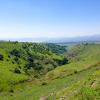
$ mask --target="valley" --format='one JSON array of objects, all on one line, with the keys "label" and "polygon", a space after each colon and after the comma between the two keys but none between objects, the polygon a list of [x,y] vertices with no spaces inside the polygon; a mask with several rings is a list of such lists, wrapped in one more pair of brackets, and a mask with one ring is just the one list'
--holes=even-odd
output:
[{"label": "valley", "polygon": [[95,100],[99,100],[100,98],[100,44],[98,43],[81,43],[74,45],[70,47],[70,45],[66,46],[55,44],[35,43],[15,42],[0,42],[0,76],[0,100],[38,100],[41,98],[48,98],[45,100]]}]

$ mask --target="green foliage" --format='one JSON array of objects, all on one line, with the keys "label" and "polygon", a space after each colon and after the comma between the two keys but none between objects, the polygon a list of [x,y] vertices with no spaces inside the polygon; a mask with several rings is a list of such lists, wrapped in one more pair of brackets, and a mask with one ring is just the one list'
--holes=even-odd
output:
[{"label": "green foliage", "polygon": [[53,52],[54,53],[59,55],[63,55],[67,50],[66,51],[66,46],[62,46],[51,43],[47,43],[49,44],[46,44],[47,48]]}]

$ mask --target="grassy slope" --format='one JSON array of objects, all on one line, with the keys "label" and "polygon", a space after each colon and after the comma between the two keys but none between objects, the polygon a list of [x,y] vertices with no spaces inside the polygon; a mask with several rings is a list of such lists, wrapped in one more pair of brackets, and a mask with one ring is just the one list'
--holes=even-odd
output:
[{"label": "grassy slope", "polygon": [[[13,95],[12,93],[13,96],[11,96],[11,94],[6,96],[6,97],[2,95],[0,98],[2,100],[7,100],[5,99],[12,100],[31,100],[35,99],[33,100],[38,100],[39,98],[39,97],[50,94],[50,93],[54,93],[56,94],[56,98],[57,99],[59,100],[60,97],[65,96],[66,96],[66,93],[68,98],[72,97],[70,98],[72,98],[73,94],[74,91],[78,92],[79,89],[83,87],[81,86],[86,86],[85,83],[86,83],[88,87],[88,82],[90,82],[98,78],[94,75],[96,74],[96,76],[98,72],[99,74],[100,76],[100,74],[97,69],[98,68],[99,68],[100,65],[99,65],[96,67],[94,67],[89,70],[86,70],[82,72],[75,74],[74,74],[70,76],[65,77],[56,79],[51,81],[51,82],[47,84],[49,85],[42,86],[39,84],[37,84],[37,85],[33,83],[34,84],[29,84],[29,86],[25,88],[24,87],[24,91],[17,92]],[[55,97],[55,95],[53,94],[54,95],[50,97],[50,100],[54,100],[53,99],[51,99]],[[100,72],[100,69],[99,70]]]},{"label": "grassy slope", "polygon": [[[56,78],[62,76],[62,75],[65,76],[75,72],[78,71],[85,69],[92,66],[93,65],[94,65],[100,62],[100,45],[94,45],[90,44],[88,45],[84,45],[86,46],[80,45],[76,46],[70,50],[69,51],[70,54],[77,52],[77,55],[75,57],[71,57],[70,55],[71,63],[69,63],[69,64],[58,67],[54,70],[50,72],[47,74],[47,78],[49,78],[50,74],[53,74],[54,78]],[[68,55],[69,57],[69,54]]]},{"label": "grassy slope", "polygon": [[[17,83],[26,79],[28,79],[26,78],[28,77],[23,74],[19,74],[19,75],[12,72],[11,70],[12,70],[17,66],[19,66],[17,64],[13,64],[12,62],[13,60],[13,56],[9,61],[9,57],[8,56],[10,51],[14,49],[14,48],[18,48],[16,49],[20,48],[20,47],[19,43],[18,45],[16,45],[12,43],[0,42],[0,54],[3,54],[4,58],[4,60],[2,61],[0,61],[0,91],[7,90],[12,87],[12,85],[16,82]],[[21,58],[20,60],[22,65],[24,65],[25,61],[24,62]]]},{"label": "grassy slope", "polygon": [[[100,70],[100,46],[99,44],[95,45],[92,45],[78,46],[78,50],[77,50],[76,46],[72,51],[69,52],[76,52],[78,51],[77,56],[79,56],[73,60],[74,59],[71,59],[72,61],[73,62],[67,65],[61,66],[50,72],[41,80],[39,81],[34,81],[29,83],[25,83],[21,84],[15,88],[19,89],[20,90],[16,90],[15,93],[11,93],[7,94],[6,93],[1,94],[0,99],[1,100],[37,100],[42,96],[48,95],[53,92],[53,96],[52,96],[48,99],[53,100],[53,98],[55,98],[59,100],[62,96],[67,96],[67,98],[72,100],[76,99],[77,100],[81,100],[83,95],[84,96],[90,98],[91,96],[92,94],[94,100],[94,98],[97,98],[99,100],[98,98],[99,98],[98,94],[100,91],[95,91],[95,89],[99,90],[100,88],[97,88],[100,86],[98,82],[99,82]],[[42,82],[47,82],[47,85],[41,85]],[[87,87],[88,87],[90,91],[88,91],[84,88]],[[23,89],[20,88],[24,87],[23,88]],[[96,96],[94,95],[95,93],[96,95]],[[87,96],[90,95],[90,97]],[[7,95],[6,97],[4,96]],[[90,100],[92,99],[88,99]],[[80,92],[81,91],[83,92]]]},{"label": "grassy slope", "polygon": [[[7,91],[9,91],[13,89],[15,84],[21,83],[26,80],[28,80],[31,78],[28,75],[27,76],[23,70],[23,65],[24,67],[27,62],[27,61],[23,59],[23,56],[26,56],[27,58],[26,51],[22,48],[22,44],[24,43],[12,42],[0,42],[0,55],[1,53],[4,57],[4,60],[2,61],[0,61],[0,92],[5,91],[9,90]],[[38,58],[41,54],[41,58],[43,56],[46,56],[45,59],[46,57],[48,62],[51,58],[52,61],[53,58],[62,59],[62,57],[52,53],[50,51],[43,46],[39,44],[32,44],[34,45],[30,46],[31,47],[27,49],[33,50],[30,52],[34,52],[32,51],[36,50],[36,54],[35,54]],[[12,56],[11,57],[10,52],[13,50],[16,49],[20,51],[21,53],[21,57],[17,59],[20,61],[20,64],[15,63],[14,58],[16,57]],[[13,72],[15,71],[13,71],[17,66],[17,69],[19,65],[21,67],[20,71],[21,69],[21,73],[19,74]],[[51,54],[52,55],[47,54],[50,52]],[[29,44],[28,42],[27,44]],[[10,55],[10,57],[8,56]],[[13,61],[14,63],[12,63]]]}]

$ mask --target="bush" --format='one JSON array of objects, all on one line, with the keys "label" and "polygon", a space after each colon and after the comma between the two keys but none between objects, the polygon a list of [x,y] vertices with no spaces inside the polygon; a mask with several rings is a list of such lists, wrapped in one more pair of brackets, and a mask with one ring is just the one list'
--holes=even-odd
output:
[{"label": "bush", "polygon": [[74,72],[75,74],[79,72],[77,71],[76,69]]},{"label": "bush", "polygon": [[11,58],[9,54],[8,57],[9,58]]},{"label": "bush", "polygon": [[30,62],[23,67],[27,69],[33,68],[35,70],[39,71],[43,69],[43,67],[41,63],[39,62],[33,63],[35,62]]},{"label": "bush", "polygon": [[0,56],[0,60],[2,60],[3,62],[4,58],[2,54],[1,53]]},{"label": "bush", "polygon": [[6,61],[9,61],[9,59],[6,59]]},{"label": "bush", "polygon": [[52,59],[59,65],[69,64],[68,63],[68,59],[66,58],[61,59],[63,60],[57,59]]},{"label": "bush", "polygon": [[20,74],[21,73],[19,69],[17,68],[15,68],[14,71],[14,73]]},{"label": "bush", "polygon": [[32,56],[28,57],[28,61],[31,62],[33,62],[34,61],[32,57],[30,57]]},{"label": "bush", "polygon": [[12,89],[10,90],[8,91],[12,93],[15,91]]},{"label": "bush", "polygon": [[63,58],[62,64],[65,65],[63,64],[68,64],[68,59],[67,58]]},{"label": "bush", "polygon": [[17,57],[20,57],[20,52],[17,50],[15,49],[11,51],[10,54]]},{"label": "bush", "polygon": [[47,82],[42,82],[42,85],[47,85]]},{"label": "bush", "polygon": [[12,60],[12,64],[15,64],[14,60],[13,62]]},{"label": "bush", "polygon": [[18,66],[19,69],[21,69],[21,66]]},{"label": "bush", "polygon": [[19,59],[17,57],[13,59],[16,61],[16,63]]}]

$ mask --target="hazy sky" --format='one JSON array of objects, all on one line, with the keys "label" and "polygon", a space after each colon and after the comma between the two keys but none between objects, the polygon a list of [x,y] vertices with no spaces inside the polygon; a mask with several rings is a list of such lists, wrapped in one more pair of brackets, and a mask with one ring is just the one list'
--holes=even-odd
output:
[{"label": "hazy sky", "polygon": [[96,34],[100,34],[100,0],[0,0],[0,38],[23,38],[42,37],[67,37],[80,36]]}]

